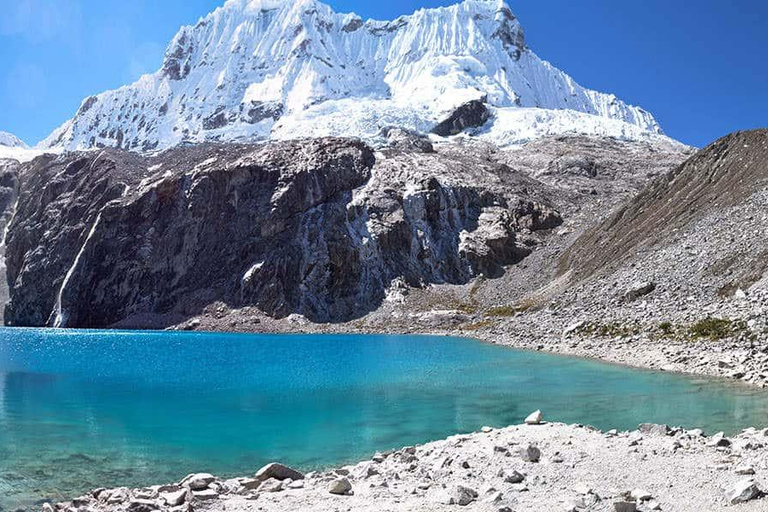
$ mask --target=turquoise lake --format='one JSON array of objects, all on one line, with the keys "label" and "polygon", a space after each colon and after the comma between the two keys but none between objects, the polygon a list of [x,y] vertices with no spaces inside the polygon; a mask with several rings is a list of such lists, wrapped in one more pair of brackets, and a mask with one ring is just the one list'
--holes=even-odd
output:
[{"label": "turquoise lake", "polygon": [[0,329],[0,507],[7,510],[44,499],[61,500],[94,488],[119,485],[136,486],[176,481],[190,472],[204,471],[223,476],[249,475],[266,462],[278,460],[306,470],[356,461],[382,450],[443,438],[452,434],[477,430],[484,425],[502,426],[521,422],[529,412],[541,408],[549,421],[590,424],[603,429],[630,429],[645,421],[703,428],[710,433],[768,424],[768,392],[716,380],[632,369],[590,361],[512,350],[467,339],[417,336],[244,335]]}]

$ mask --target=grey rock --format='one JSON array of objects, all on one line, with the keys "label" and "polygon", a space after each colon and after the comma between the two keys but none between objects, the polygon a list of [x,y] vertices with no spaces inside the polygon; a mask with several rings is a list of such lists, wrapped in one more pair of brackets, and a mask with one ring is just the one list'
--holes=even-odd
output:
[{"label": "grey rock", "polygon": [[520,455],[524,461],[529,462],[535,463],[540,461],[541,456],[541,452],[539,448],[534,445],[529,445],[520,450]]},{"label": "grey rock", "polygon": [[348,479],[344,477],[331,481],[328,487],[328,492],[332,494],[340,495],[344,495],[349,494],[352,489],[352,485]]},{"label": "grey rock", "polygon": [[219,493],[212,489],[204,489],[206,490],[193,491],[193,499],[197,501],[208,501],[217,499],[219,497]]},{"label": "grey rock", "polygon": [[453,499],[454,503],[460,506],[464,506],[468,505],[474,501],[478,498],[478,494],[475,490],[462,485],[458,485],[453,488],[451,495]]},{"label": "grey rock", "polygon": [[263,481],[258,490],[261,492],[281,492],[284,488],[283,481],[279,480],[275,478],[270,478]]},{"label": "grey rock", "polygon": [[614,502],[614,512],[637,512],[637,507],[636,503],[632,502]]},{"label": "grey rock", "polygon": [[288,479],[295,480],[300,480],[304,478],[304,476],[301,472],[281,464],[273,462],[273,463],[268,464],[257,471],[254,478],[257,480],[263,481],[272,478],[279,480],[284,480]]},{"label": "grey rock", "polygon": [[661,436],[665,436],[669,434],[671,430],[668,425],[662,424],[643,423],[639,425],[638,430],[642,433],[648,435]]},{"label": "grey rock", "polygon": [[490,112],[485,104],[485,99],[469,101],[462,105],[457,109],[446,119],[440,123],[432,130],[436,135],[445,136],[457,135],[468,128],[483,126],[490,118]]},{"label": "grey rock", "polygon": [[764,494],[754,479],[749,478],[738,481],[726,491],[729,503],[734,504],[744,503],[757,498]]},{"label": "grey rock", "polygon": [[131,501],[126,509],[127,512],[152,512],[158,510],[160,508],[156,502],[152,500],[135,499]]}]

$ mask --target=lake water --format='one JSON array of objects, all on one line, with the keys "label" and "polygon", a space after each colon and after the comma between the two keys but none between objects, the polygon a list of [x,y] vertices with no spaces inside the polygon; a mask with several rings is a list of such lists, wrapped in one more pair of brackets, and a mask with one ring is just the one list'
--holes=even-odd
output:
[{"label": "lake water", "polygon": [[42,499],[61,500],[101,486],[137,486],[176,481],[190,472],[204,471],[223,476],[249,475],[265,463],[275,459],[306,470],[355,461],[382,450],[443,438],[452,434],[476,430],[485,425],[502,426],[521,422],[531,411],[541,408],[549,421],[591,424],[601,428],[631,429],[647,421],[730,432],[767,423],[768,393],[723,381],[638,370],[591,361],[512,350],[461,338],[388,336],[249,335],[0,329],[0,505],[7,510]]}]

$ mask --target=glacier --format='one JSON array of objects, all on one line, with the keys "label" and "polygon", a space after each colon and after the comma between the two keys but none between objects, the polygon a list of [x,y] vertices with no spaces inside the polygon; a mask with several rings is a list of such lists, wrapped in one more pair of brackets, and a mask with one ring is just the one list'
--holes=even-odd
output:
[{"label": "glacier", "polygon": [[524,31],[510,7],[501,0],[468,0],[446,7],[423,9],[391,21],[364,20],[357,15],[337,13],[317,0],[230,0],[194,25],[183,27],[168,45],[161,68],[132,84],[85,99],[76,114],[37,146],[42,149],[83,149],[107,147],[146,151],[208,141],[252,141],[327,136],[353,136],[371,140],[381,137],[382,130],[393,126],[426,133],[463,103],[482,99],[491,111],[491,120],[472,134],[505,146],[559,133],[580,133],[638,140],[664,136],[651,113],[621,101],[615,96],[583,88],[569,76],[540,58],[526,45]]}]

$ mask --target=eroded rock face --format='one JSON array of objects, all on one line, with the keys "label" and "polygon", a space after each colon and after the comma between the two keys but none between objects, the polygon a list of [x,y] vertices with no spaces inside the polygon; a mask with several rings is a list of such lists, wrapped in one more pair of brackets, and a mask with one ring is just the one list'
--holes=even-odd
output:
[{"label": "eroded rock face", "polygon": [[[9,298],[8,282],[5,278],[6,272],[5,258],[6,246],[5,240],[10,222],[12,221],[18,196],[19,180],[18,170],[20,166],[18,162],[14,160],[6,160],[0,159],[0,304],[5,304]],[[0,311],[0,322],[4,312]]]},{"label": "eroded rock face", "polygon": [[12,298],[6,309],[6,324],[29,326],[105,327],[140,315],[193,315],[216,300],[235,307],[256,306],[274,318],[299,313],[314,321],[325,322],[354,318],[376,308],[393,279],[401,278],[414,287],[430,283],[465,283],[480,273],[495,275],[527,256],[539,241],[537,233],[560,224],[560,217],[543,199],[528,192],[532,187],[514,187],[499,178],[497,166],[468,159],[459,161],[439,154],[387,149],[377,155],[361,142],[344,139],[317,139],[261,145],[207,145],[173,149],[152,158],[115,150],[39,158],[22,169],[18,213],[8,237],[8,272]]},{"label": "eroded rock face", "polygon": [[469,101],[462,105],[457,109],[446,119],[439,124],[433,129],[433,133],[440,136],[449,136],[456,135],[469,128],[480,127],[484,125],[490,118],[490,112],[485,103],[485,99]]}]

